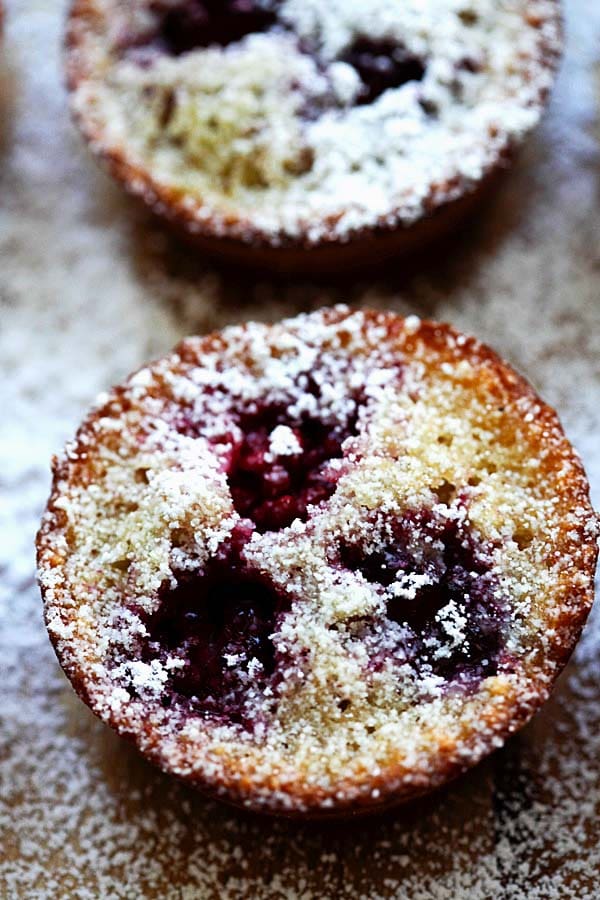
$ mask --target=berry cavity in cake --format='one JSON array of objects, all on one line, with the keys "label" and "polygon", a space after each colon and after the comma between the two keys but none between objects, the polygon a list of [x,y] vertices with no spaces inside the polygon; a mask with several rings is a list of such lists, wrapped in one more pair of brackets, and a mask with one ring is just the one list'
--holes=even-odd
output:
[{"label": "berry cavity in cake", "polygon": [[74,0],[67,33],[67,71],[74,115],[89,143],[126,187],[204,248],[223,255],[285,268],[335,268],[341,261],[359,263],[420,244],[465,211],[540,118],[561,52],[560,0],[365,0],[359,4],[335,0],[138,0],[125,4],[112,0]]},{"label": "berry cavity in cake", "polygon": [[250,324],[183,341],[171,354],[142,369],[100,399],[55,465],[52,492],[38,537],[39,574],[49,634],[71,684],[95,712],[159,766],[217,797],[256,810],[299,816],[340,815],[383,808],[435,788],[478,762],[524,724],[545,700],[574,647],[591,605],[596,554],[596,523],[582,466],[553,412],[516,373],[487,347],[445,325],[384,313],[335,307],[271,325]]}]

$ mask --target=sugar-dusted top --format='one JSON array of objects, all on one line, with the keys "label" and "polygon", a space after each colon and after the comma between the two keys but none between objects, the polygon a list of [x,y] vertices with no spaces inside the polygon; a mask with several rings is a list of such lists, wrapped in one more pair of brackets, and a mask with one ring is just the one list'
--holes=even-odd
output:
[{"label": "sugar-dusted top", "polygon": [[571,650],[591,604],[596,528],[583,471],[553,412],[492,351],[444,325],[338,307],[269,326],[252,324],[185,341],[172,354],[141,370],[99,402],[55,466],[54,488],[39,536],[40,575],[48,627],[65,671],[92,708],[162,766],[238,803],[290,812],[321,812],[381,804],[433,787],[479,759],[524,722],[544,699]]},{"label": "sugar-dusted top", "polygon": [[562,46],[558,0],[431,0],[366,0],[360,3],[312,0],[226,0],[167,0],[122,4],[112,0],[75,3],[70,20],[68,66],[75,114],[94,146],[107,158],[131,168],[130,186],[155,204],[174,205],[192,230],[272,243],[341,241],[370,228],[408,225],[477,186],[538,121]]}]

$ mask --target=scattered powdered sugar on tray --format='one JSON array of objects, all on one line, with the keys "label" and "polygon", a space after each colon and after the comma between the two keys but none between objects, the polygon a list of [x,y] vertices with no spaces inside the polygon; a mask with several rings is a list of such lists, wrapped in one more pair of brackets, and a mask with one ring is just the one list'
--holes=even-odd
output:
[{"label": "scattered powdered sugar on tray", "polygon": [[341,298],[444,318],[488,341],[530,377],[545,398],[558,407],[568,433],[583,454],[596,504],[600,503],[600,374],[598,370],[600,319],[597,282],[599,217],[594,199],[600,162],[597,120],[600,13],[583,0],[573,0],[569,8],[570,49],[549,119],[498,197],[430,273],[425,267],[407,282],[395,278],[336,292],[308,286],[279,286],[224,277],[195,264],[128,205],[83,155],[67,123],[57,59],[61,11],[52,0],[26,0],[9,11],[5,37],[9,69],[2,76],[2,96],[15,95],[2,126],[0,234],[0,357],[3,370],[0,487],[0,660],[0,894],[9,898],[311,898],[407,898],[411,900],[525,900],[593,900],[600,863],[600,713],[598,664],[600,621],[593,615],[574,659],[549,705],[509,747],[446,791],[381,819],[343,825],[302,826],[243,816],[205,800],[150,768],[85,709],[60,673],[42,625],[40,597],[33,581],[33,539],[49,485],[48,459],[71,434],[93,397],[145,360],[166,351],[180,337],[245,317],[272,318]]}]

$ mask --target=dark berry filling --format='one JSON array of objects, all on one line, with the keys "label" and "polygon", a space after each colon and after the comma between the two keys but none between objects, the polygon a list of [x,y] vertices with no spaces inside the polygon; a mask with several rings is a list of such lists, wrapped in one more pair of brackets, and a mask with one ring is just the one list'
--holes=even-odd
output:
[{"label": "dark berry filling", "polygon": [[362,82],[362,87],[357,100],[358,104],[370,104],[388,89],[399,87],[408,82],[422,80],[425,73],[425,66],[422,60],[411,53],[402,45],[389,40],[375,41],[365,38],[358,38],[341,58],[358,72]]},{"label": "dark berry filling", "polygon": [[[249,34],[265,32],[276,27],[290,34],[294,27],[279,17],[280,0],[182,0],[173,6],[166,6],[160,2],[153,4],[158,16],[158,25],[151,33],[124,36],[120,47],[141,65],[151,64],[152,53],[166,53],[173,56],[179,56],[192,50],[215,46],[225,47],[238,42]],[[389,88],[396,88],[411,81],[422,81],[426,69],[424,61],[410,52],[403,44],[389,39],[374,40],[361,36],[339,58],[356,69],[363,85],[357,97],[357,104],[370,104]],[[296,42],[298,51],[312,56],[321,70],[324,66],[317,43],[303,39]],[[307,103],[307,118],[315,118],[318,110],[322,111],[330,105],[337,105],[332,96],[327,103],[322,101],[315,107]]]},{"label": "dark berry filling", "polygon": [[253,719],[247,710],[248,697],[262,691],[273,678],[276,667],[276,653],[271,638],[279,616],[289,605],[289,600],[261,575],[248,569],[234,540],[224,549],[198,574],[182,573],[177,579],[177,587],[163,590],[159,608],[145,623],[148,632],[141,655],[143,661],[175,659],[180,665],[172,669],[161,699],[165,707],[184,706],[191,711],[252,727]]},{"label": "dark berry filling", "polygon": [[[352,417],[343,425],[331,425],[313,417],[304,417],[297,421],[291,421],[284,407],[267,406],[254,413],[243,415],[239,422],[244,437],[234,448],[228,470],[228,478],[235,509],[242,517],[251,519],[259,532],[278,530],[289,525],[296,518],[303,520],[307,518],[309,506],[318,504],[329,498],[335,489],[338,473],[327,465],[329,461],[342,456],[342,443],[350,436],[356,433],[356,416]],[[275,429],[283,425],[291,441],[290,452],[280,453],[272,443]]]},{"label": "dark berry filling", "polygon": [[[504,651],[504,635],[508,619],[507,607],[498,590],[498,583],[491,570],[490,548],[477,542],[469,529],[457,519],[436,518],[430,513],[420,510],[393,524],[393,539],[376,552],[365,553],[356,545],[342,544],[340,556],[343,565],[362,574],[368,581],[386,588],[386,613],[389,620],[401,626],[399,644],[393,655],[408,662],[418,671],[428,670],[450,682],[474,683],[496,673],[507,656]],[[414,596],[395,595],[392,586],[407,575],[425,576],[426,584],[414,579]]]},{"label": "dark berry filling", "polygon": [[239,41],[248,34],[266,31],[277,22],[276,2],[257,2],[257,0],[186,0],[168,10],[163,20],[160,32],[160,39],[167,53],[177,56],[197,48],[213,46],[225,46]]}]

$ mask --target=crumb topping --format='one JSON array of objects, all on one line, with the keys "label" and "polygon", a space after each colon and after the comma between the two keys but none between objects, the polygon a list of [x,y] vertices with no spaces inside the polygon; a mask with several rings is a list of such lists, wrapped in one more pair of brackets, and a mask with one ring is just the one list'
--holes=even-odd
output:
[{"label": "crumb topping", "polygon": [[444,754],[458,766],[470,765],[497,740],[514,706],[530,712],[546,697],[559,665],[561,641],[572,640],[587,611],[590,573],[583,568],[596,535],[579,464],[552,413],[483,347],[443,326],[339,308],[269,326],[253,324],[182,342],[173,354],[138,372],[99,403],[57,465],[54,492],[40,532],[40,571],[48,627],[66,671],[76,678],[95,711],[129,734],[164,766],[226,793],[285,809],[351,802],[373,790],[373,771],[381,773],[383,793],[436,780],[436,754]]},{"label": "crumb topping", "polygon": [[206,0],[139,0],[125,6],[112,0],[94,0],[94,20],[72,23],[74,72],[85,64],[85,77],[77,79],[73,99],[75,113],[103,153],[121,155],[150,174],[155,185],[181,196],[198,229],[210,220],[212,229],[244,238],[250,225],[274,242],[301,237],[310,242],[346,239],[364,227],[409,224],[477,184],[538,120],[552,80],[561,42],[556,0],[412,0],[394,4],[381,0],[353,4],[312,0],[256,0],[215,4]]}]

